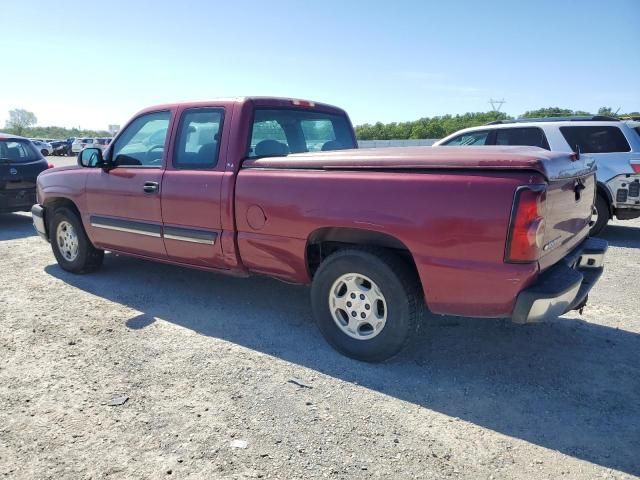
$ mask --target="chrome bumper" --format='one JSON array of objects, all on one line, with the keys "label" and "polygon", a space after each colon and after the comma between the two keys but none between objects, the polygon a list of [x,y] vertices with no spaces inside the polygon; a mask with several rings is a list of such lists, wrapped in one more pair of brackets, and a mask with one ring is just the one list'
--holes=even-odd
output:
[{"label": "chrome bumper", "polygon": [[608,246],[606,241],[596,238],[589,238],[583,242],[560,262],[541,274],[534,285],[522,291],[518,296],[512,317],[514,323],[530,323],[542,321],[554,318],[571,310],[579,309],[585,305],[589,292],[598,280],[603,272],[604,257]]},{"label": "chrome bumper", "polygon": [[45,222],[44,215],[44,207],[36,203],[31,209],[32,216],[33,222],[34,227],[40,237],[46,241],[49,241],[48,235]]}]

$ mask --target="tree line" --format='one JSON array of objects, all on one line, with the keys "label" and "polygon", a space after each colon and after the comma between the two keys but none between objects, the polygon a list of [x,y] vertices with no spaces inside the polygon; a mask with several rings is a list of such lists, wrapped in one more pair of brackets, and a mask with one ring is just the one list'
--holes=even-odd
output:
[{"label": "tree line", "polygon": [[9,118],[6,122],[4,132],[15,135],[23,136],[31,138],[54,139],[65,139],[71,137],[107,137],[111,136],[108,131],[98,130],[91,130],[76,128],[67,128],[55,126],[45,126],[47,127],[36,126],[37,118],[34,113],[23,109],[14,109],[9,111]]},{"label": "tree line", "polygon": [[[414,121],[385,123],[378,122],[374,124],[366,123],[355,127],[356,135],[359,140],[425,139],[440,139],[461,129],[481,125],[498,120],[506,120],[514,118],[503,112],[490,111],[492,112],[480,112],[430,117],[424,117]],[[594,115],[590,112],[554,107],[548,107],[525,112],[519,118],[533,118],[559,116],[586,115]],[[615,111],[609,107],[601,107],[596,114],[620,118],[635,116],[640,116],[640,112],[634,112],[622,114]]]},{"label": "tree line", "polygon": [[[429,117],[424,117],[414,121],[385,123],[379,122],[372,124],[366,123],[355,127],[356,135],[359,140],[426,139],[437,139],[442,138],[461,129],[481,125],[498,120],[506,120],[514,118],[503,112],[491,111]],[[89,130],[77,128],[67,128],[54,126],[42,127],[35,126],[37,119],[33,113],[23,109],[9,110],[9,117],[4,128],[7,133],[35,138],[43,138],[62,139],[70,137],[105,137],[110,136],[110,132],[99,130]],[[523,113],[519,118],[529,118],[578,115],[593,115],[589,112],[555,107],[549,107],[528,111]],[[620,118],[635,116],[640,116],[640,112],[620,113],[609,107],[601,107],[596,114]]]}]

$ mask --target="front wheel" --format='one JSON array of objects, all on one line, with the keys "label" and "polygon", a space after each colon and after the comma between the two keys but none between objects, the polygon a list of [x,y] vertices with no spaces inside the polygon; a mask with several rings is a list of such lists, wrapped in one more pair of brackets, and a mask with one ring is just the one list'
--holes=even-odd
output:
[{"label": "front wheel", "polygon": [[593,212],[590,224],[590,236],[596,236],[601,233],[601,232],[607,224],[610,218],[610,213],[608,201],[601,195],[596,196],[596,201],[593,208]]},{"label": "front wheel", "polygon": [[74,273],[87,273],[97,270],[103,263],[104,251],[95,248],[87,236],[78,215],[69,208],[59,208],[54,211],[50,224],[49,234],[53,252],[59,265],[65,270]]},{"label": "front wheel", "polygon": [[42,151],[41,149],[41,154],[46,157],[46,156],[50,155],[49,154],[48,150],[44,149]]},{"label": "front wheel", "polygon": [[424,307],[418,279],[403,259],[383,249],[344,249],[331,254],[320,266],[314,277],[311,290],[312,307],[316,322],[325,339],[337,350],[347,356],[361,361],[376,362],[388,359],[400,352],[415,335]]}]

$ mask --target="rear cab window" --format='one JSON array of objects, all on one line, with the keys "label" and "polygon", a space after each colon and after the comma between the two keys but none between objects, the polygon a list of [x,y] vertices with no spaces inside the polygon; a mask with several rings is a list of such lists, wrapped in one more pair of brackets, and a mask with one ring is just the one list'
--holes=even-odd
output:
[{"label": "rear cab window", "polygon": [[338,114],[297,108],[257,108],[254,113],[254,117],[248,149],[247,157],[252,158],[275,156],[285,156],[291,153],[298,153],[349,149],[357,147],[350,125],[346,116]]},{"label": "rear cab window", "polygon": [[627,152],[631,151],[629,143],[620,128],[613,126],[564,126],[559,129],[570,147],[575,150],[578,146],[581,153],[608,153]]}]

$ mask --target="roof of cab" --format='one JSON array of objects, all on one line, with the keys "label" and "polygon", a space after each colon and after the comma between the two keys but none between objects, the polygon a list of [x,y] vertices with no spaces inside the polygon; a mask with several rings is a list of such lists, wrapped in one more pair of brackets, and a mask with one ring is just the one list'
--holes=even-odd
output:
[{"label": "roof of cab", "polygon": [[336,106],[316,101],[292,98],[280,97],[258,96],[245,96],[241,97],[233,97],[215,98],[210,100],[177,102],[154,105],[146,108],[138,112],[136,116],[142,113],[161,110],[167,110],[181,107],[194,108],[212,106],[223,106],[233,104],[252,103],[257,106],[264,107],[272,106],[275,107],[296,107],[311,108],[339,113],[347,115],[344,110]]}]

